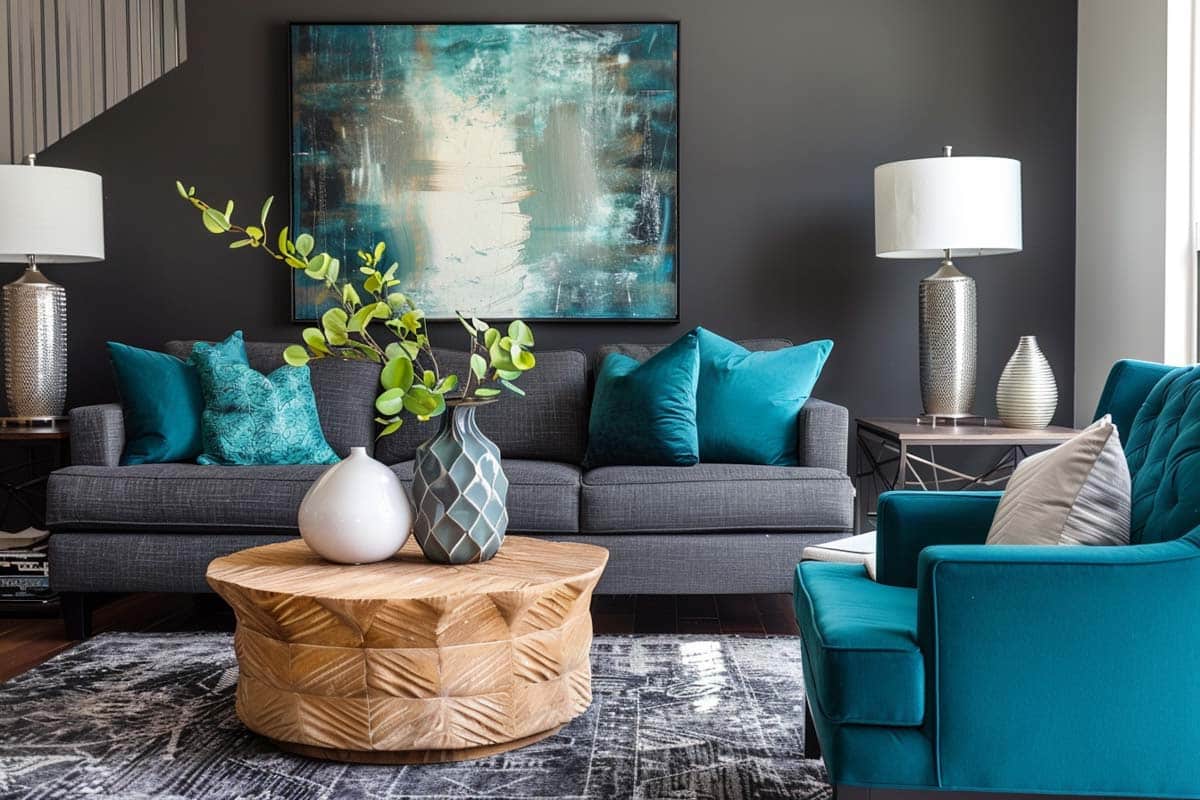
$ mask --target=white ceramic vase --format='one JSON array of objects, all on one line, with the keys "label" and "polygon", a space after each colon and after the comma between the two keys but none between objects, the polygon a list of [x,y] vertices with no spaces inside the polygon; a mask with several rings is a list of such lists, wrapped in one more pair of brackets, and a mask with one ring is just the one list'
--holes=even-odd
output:
[{"label": "white ceramic vase", "polygon": [[302,538],[315,553],[330,561],[348,564],[361,564],[386,560],[398,551],[410,534],[413,518],[411,503],[398,477],[385,465],[367,455],[365,447],[353,447],[348,457],[330,468],[310,487],[299,508],[298,523]]},{"label": "white ceramic vase", "polygon": [[1056,381],[1050,365],[1041,350],[1035,336],[1022,336],[1016,349],[1003,370],[996,392],[996,404],[999,416],[1006,425],[1013,428],[1036,429],[1044,428],[1050,423],[1056,409],[1058,400]]}]

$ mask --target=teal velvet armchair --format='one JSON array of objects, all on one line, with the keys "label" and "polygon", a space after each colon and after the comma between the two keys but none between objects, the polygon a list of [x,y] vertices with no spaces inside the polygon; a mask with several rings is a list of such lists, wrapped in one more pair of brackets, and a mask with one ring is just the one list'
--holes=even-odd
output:
[{"label": "teal velvet armchair", "polygon": [[1200,370],[1122,360],[1110,373],[1096,416],[1110,412],[1120,432],[1133,478],[1133,545],[1118,547],[983,546],[1000,492],[890,492],[879,498],[877,583],[858,565],[804,562],[796,569],[794,602],[799,626],[807,696],[806,756],[821,752],[834,787],[945,791],[1200,798],[1200,484]]}]

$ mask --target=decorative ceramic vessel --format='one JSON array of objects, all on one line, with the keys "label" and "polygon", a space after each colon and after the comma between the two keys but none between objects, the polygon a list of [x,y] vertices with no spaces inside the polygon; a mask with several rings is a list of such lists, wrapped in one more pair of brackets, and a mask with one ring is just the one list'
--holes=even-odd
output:
[{"label": "decorative ceramic vessel", "polygon": [[1051,366],[1040,349],[1034,336],[1022,336],[1015,351],[1003,371],[997,387],[996,402],[998,413],[1002,421],[1009,427],[1031,429],[1045,428],[1050,422],[1057,407],[1058,397],[1056,382]]},{"label": "decorative ceramic vessel", "polygon": [[298,523],[303,540],[316,553],[329,561],[348,564],[372,563],[388,559],[398,551],[411,533],[413,518],[412,506],[398,477],[385,465],[369,456],[364,447],[354,447],[347,458],[327,469],[305,495],[299,509]]},{"label": "decorative ceramic vessel", "polygon": [[485,561],[494,556],[502,544],[508,523],[506,501],[508,481],[501,467],[499,448],[480,431],[475,420],[475,408],[493,401],[449,400],[439,431],[416,449],[412,493],[416,514],[413,529],[417,541],[427,558],[437,563],[460,564]]}]

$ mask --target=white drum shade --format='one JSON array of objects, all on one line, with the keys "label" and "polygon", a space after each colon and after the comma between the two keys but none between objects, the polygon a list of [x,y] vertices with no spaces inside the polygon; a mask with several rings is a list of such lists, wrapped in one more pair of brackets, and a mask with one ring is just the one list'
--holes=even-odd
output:
[{"label": "white drum shade", "polygon": [[44,166],[0,165],[0,262],[24,262],[33,254],[40,263],[60,263],[98,261],[104,258],[102,183],[100,176],[89,172]]},{"label": "white drum shade", "polygon": [[953,256],[974,256],[1018,252],[1022,247],[1020,161],[1002,158],[953,156],[893,162],[876,167],[874,175],[876,255],[885,258],[940,258],[950,249]]}]

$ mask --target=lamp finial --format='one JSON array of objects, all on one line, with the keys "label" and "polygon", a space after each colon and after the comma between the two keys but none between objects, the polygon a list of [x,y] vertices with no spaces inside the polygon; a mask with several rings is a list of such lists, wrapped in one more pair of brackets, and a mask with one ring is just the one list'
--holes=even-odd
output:
[{"label": "lamp finial", "polygon": [[952,145],[943,145],[943,157],[952,157]]}]

